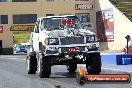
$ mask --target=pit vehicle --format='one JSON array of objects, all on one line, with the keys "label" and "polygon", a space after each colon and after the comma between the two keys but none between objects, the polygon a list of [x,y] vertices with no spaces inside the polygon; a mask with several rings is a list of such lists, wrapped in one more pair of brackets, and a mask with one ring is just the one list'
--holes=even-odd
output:
[{"label": "pit vehicle", "polygon": [[21,53],[22,52],[27,53],[26,46],[24,45],[17,45],[15,49],[16,53]]},{"label": "pit vehicle", "polygon": [[27,60],[28,74],[36,74],[36,70],[39,74],[40,78],[46,78],[50,77],[51,73],[51,66],[56,65],[66,65],[68,71],[73,73],[75,72],[77,68],[77,64],[86,64],[86,67],[89,74],[100,74],[101,70],[101,63],[100,52],[98,51],[99,45],[99,44],[96,40],[96,35],[92,32],[83,28],[81,23],[77,17],[73,15],[66,15],[64,16],[54,16],[44,17],[38,18],[36,23],[35,25],[34,32],[31,33],[29,42],[28,43],[28,55]]}]

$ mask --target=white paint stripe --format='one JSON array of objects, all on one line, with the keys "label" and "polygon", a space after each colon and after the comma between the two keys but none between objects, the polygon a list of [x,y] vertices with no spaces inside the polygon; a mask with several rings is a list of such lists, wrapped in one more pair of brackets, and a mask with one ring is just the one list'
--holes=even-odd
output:
[{"label": "white paint stripe", "polygon": [[25,60],[27,59],[17,58],[7,58],[3,57],[3,58],[0,57],[0,59],[5,59],[14,60]]},{"label": "white paint stripe", "polygon": [[101,55],[118,55],[123,53],[101,53]]},{"label": "white paint stripe", "polygon": [[20,58],[7,58],[5,59],[9,59],[16,60]]},{"label": "white paint stripe", "polygon": [[104,69],[109,70],[118,71],[125,72],[132,73],[132,71],[126,70],[117,69],[105,68],[101,68]]},{"label": "white paint stripe", "polygon": [[[132,73],[132,71],[128,70],[124,70],[118,69],[114,68],[116,69],[110,68],[103,68],[102,66],[102,69],[110,70],[117,71],[125,72]],[[80,64],[76,66],[81,66],[85,68],[87,66],[83,65]]]}]

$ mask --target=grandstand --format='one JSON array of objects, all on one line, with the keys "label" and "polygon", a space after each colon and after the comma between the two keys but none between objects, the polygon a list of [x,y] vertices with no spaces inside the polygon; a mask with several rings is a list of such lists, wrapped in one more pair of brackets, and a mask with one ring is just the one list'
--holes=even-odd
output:
[{"label": "grandstand", "polygon": [[124,16],[125,14],[129,20],[132,21],[132,0],[109,0],[122,12],[123,12]]}]

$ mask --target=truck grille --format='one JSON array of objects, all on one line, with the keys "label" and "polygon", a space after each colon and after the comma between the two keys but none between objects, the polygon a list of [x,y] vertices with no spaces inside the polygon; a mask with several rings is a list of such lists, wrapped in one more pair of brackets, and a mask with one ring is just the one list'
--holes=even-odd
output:
[{"label": "truck grille", "polygon": [[74,36],[72,37],[65,37],[60,39],[61,45],[65,45],[74,44],[84,44],[84,37],[82,36]]}]

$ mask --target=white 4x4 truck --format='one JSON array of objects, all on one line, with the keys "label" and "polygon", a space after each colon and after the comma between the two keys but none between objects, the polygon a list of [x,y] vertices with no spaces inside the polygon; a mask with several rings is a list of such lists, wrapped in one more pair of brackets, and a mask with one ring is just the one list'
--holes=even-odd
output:
[{"label": "white 4x4 truck", "polygon": [[86,67],[89,74],[100,74],[101,70],[101,61],[100,52],[98,51],[99,45],[99,44],[96,40],[96,35],[92,32],[88,30],[84,29],[83,29],[82,25],[79,20],[76,16],[69,15],[65,16],[67,15],[63,16],[56,16],[44,17],[38,18],[36,23],[35,25],[34,32],[31,33],[29,42],[28,43],[28,55],[27,60],[28,74],[36,74],[36,71],[40,73],[39,74],[40,78],[46,78],[50,77],[51,73],[51,66],[56,65],[66,65],[69,72],[75,72],[77,68],[77,64],[86,64]]}]

